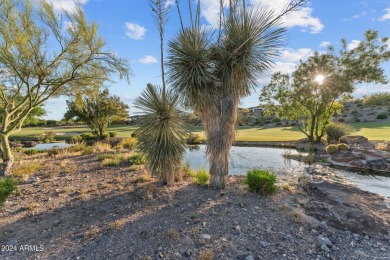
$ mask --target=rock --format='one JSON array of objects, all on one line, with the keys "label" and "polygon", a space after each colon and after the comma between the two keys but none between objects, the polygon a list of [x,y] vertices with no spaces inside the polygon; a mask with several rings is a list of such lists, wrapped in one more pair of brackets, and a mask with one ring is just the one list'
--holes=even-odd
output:
[{"label": "rock", "polygon": [[265,248],[269,246],[269,243],[265,241],[260,241],[260,245]]},{"label": "rock", "polygon": [[254,260],[253,256],[251,255],[249,255],[245,257],[245,260]]},{"label": "rock", "polygon": [[26,181],[27,185],[28,184],[36,182],[39,182],[40,181],[39,177],[33,177]]},{"label": "rock", "polygon": [[200,234],[199,237],[199,239],[210,240],[211,238],[212,237],[208,234]]},{"label": "rock", "polygon": [[323,244],[322,243],[321,248],[322,250],[326,252],[330,252],[331,251],[328,247],[327,245]]},{"label": "rock", "polygon": [[321,223],[318,225],[321,229],[325,231],[328,230],[328,227],[326,222],[325,221],[321,221],[323,222],[319,222]]},{"label": "rock", "polygon": [[311,231],[311,235],[316,236],[320,235],[319,234],[319,232],[317,230],[313,229]]},{"label": "rock", "polygon": [[317,238],[317,242],[321,247],[322,245],[331,246],[332,244],[332,243],[328,237],[322,236],[318,236]]}]

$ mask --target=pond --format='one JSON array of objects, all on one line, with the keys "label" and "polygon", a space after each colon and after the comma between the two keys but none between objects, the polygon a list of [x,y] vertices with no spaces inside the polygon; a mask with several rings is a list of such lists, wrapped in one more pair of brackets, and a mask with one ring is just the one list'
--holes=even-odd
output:
[{"label": "pond", "polygon": [[[245,175],[248,170],[255,168],[271,170],[278,175],[288,176],[290,174],[302,174],[303,170],[307,165],[301,162],[284,158],[282,154],[300,154],[294,149],[262,147],[243,147],[233,146],[231,150],[231,164],[229,168],[229,173],[236,175]],[[390,176],[382,176],[372,171],[370,174],[359,172],[348,171],[332,168],[327,169],[331,171],[338,176],[350,182],[363,190],[372,192],[383,196],[390,197]],[[209,168],[208,161],[205,155],[206,145],[200,145],[197,150],[188,150],[184,161],[189,163],[192,169],[198,169],[202,168],[207,169]]]},{"label": "pond", "polygon": [[48,143],[38,144],[35,146],[27,149],[44,150],[49,150],[53,148],[66,148],[72,146],[72,144],[70,144],[62,142],[57,142],[59,143]]}]

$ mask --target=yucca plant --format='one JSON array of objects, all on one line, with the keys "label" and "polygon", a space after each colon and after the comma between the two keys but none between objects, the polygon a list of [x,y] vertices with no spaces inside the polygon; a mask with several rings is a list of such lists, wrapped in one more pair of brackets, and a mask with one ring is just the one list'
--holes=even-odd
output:
[{"label": "yucca plant", "polygon": [[257,77],[270,69],[281,45],[283,42],[285,29],[280,26],[282,16],[300,7],[306,1],[300,0],[293,1],[279,14],[266,9],[247,9],[237,10],[235,5],[229,16],[221,20],[221,27],[218,36],[194,23],[188,28],[181,29],[175,39],[169,42],[168,71],[169,80],[174,90],[181,98],[186,106],[195,110],[199,115],[205,127],[207,142],[207,154],[209,158],[211,178],[211,185],[216,188],[224,188],[228,172],[229,156],[230,149],[235,138],[235,130],[237,118],[237,107],[241,98],[250,94],[251,88],[255,86]]},{"label": "yucca plant", "polygon": [[181,118],[178,106],[179,101],[178,96],[171,91],[155,86],[148,84],[147,87],[136,100],[134,104],[136,108],[146,112],[145,116],[136,132],[138,139],[138,148],[141,154],[146,155],[148,167],[154,175],[156,175],[166,184],[170,185],[174,183],[176,177],[180,174],[180,170],[179,166],[184,155],[185,151],[185,139],[188,133]]}]

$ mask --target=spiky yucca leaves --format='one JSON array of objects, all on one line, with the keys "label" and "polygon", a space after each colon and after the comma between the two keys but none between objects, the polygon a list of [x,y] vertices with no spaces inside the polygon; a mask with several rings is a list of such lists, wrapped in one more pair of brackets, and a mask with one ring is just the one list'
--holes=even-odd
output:
[{"label": "spiky yucca leaves", "polygon": [[237,118],[237,107],[241,97],[246,96],[250,93],[251,88],[255,86],[258,75],[265,72],[270,68],[280,46],[283,40],[285,29],[278,27],[281,17],[265,9],[255,9],[257,10],[240,11],[228,17],[224,23],[220,42],[212,42],[206,32],[200,28],[182,30],[174,41],[170,41],[168,62],[169,68],[169,78],[172,83],[174,90],[184,96],[185,102],[199,113],[204,124],[207,141],[207,154],[210,162],[211,186],[218,188],[224,188],[228,171],[229,155],[230,149],[235,138],[235,129]]},{"label": "spiky yucca leaves", "polygon": [[147,159],[148,165],[153,174],[157,175],[165,184],[172,185],[180,172],[178,168],[185,153],[185,138],[188,133],[182,120],[178,109],[179,97],[170,90],[167,91],[158,87],[148,84],[147,87],[135,101],[135,107],[147,113],[139,128],[136,133],[138,138],[138,147],[141,153],[146,155]]}]

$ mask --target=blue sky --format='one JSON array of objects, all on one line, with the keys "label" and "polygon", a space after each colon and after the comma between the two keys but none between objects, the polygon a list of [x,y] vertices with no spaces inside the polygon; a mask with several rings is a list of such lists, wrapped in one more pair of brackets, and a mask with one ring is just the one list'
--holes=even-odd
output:
[{"label": "blue sky", "polygon": [[[312,0],[307,6],[285,18],[285,25],[288,29],[288,39],[285,44],[280,50],[280,57],[277,61],[272,71],[292,72],[299,60],[307,58],[314,51],[325,51],[328,43],[338,47],[342,38],[346,38],[350,48],[354,47],[363,37],[364,32],[370,29],[377,30],[381,37],[390,37],[390,2],[386,0]],[[129,59],[133,73],[130,84],[116,79],[116,83],[110,83],[110,92],[117,95],[130,106],[130,114],[137,112],[132,106],[132,102],[142,91],[147,83],[161,84],[159,61],[159,36],[147,0],[81,0],[82,7],[85,11],[87,19],[100,25],[99,32],[106,41],[106,49],[116,52],[120,57]],[[202,21],[203,25],[216,26],[219,0],[201,0]],[[66,97],[50,100],[46,103],[47,119],[61,119],[66,110]],[[258,106],[258,90],[269,81],[269,75],[260,75],[259,80],[259,87],[253,92],[251,96],[243,99],[241,105],[243,107]],[[172,8],[166,30],[166,42],[174,36],[179,28],[179,22],[175,8]],[[368,93],[390,91],[390,84],[383,86],[357,86],[355,96],[360,97]],[[289,0],[250,0],[253,5],[267,5],[276,10],[281,10]],[[51,2],[58,13],[63,9],[72,12],[74,5],[74,0],[46,0]],[[181,0],[184,20],[188,22],[187,0]],[[384,65],[387,76],[390,77],[390,62]]]}]

